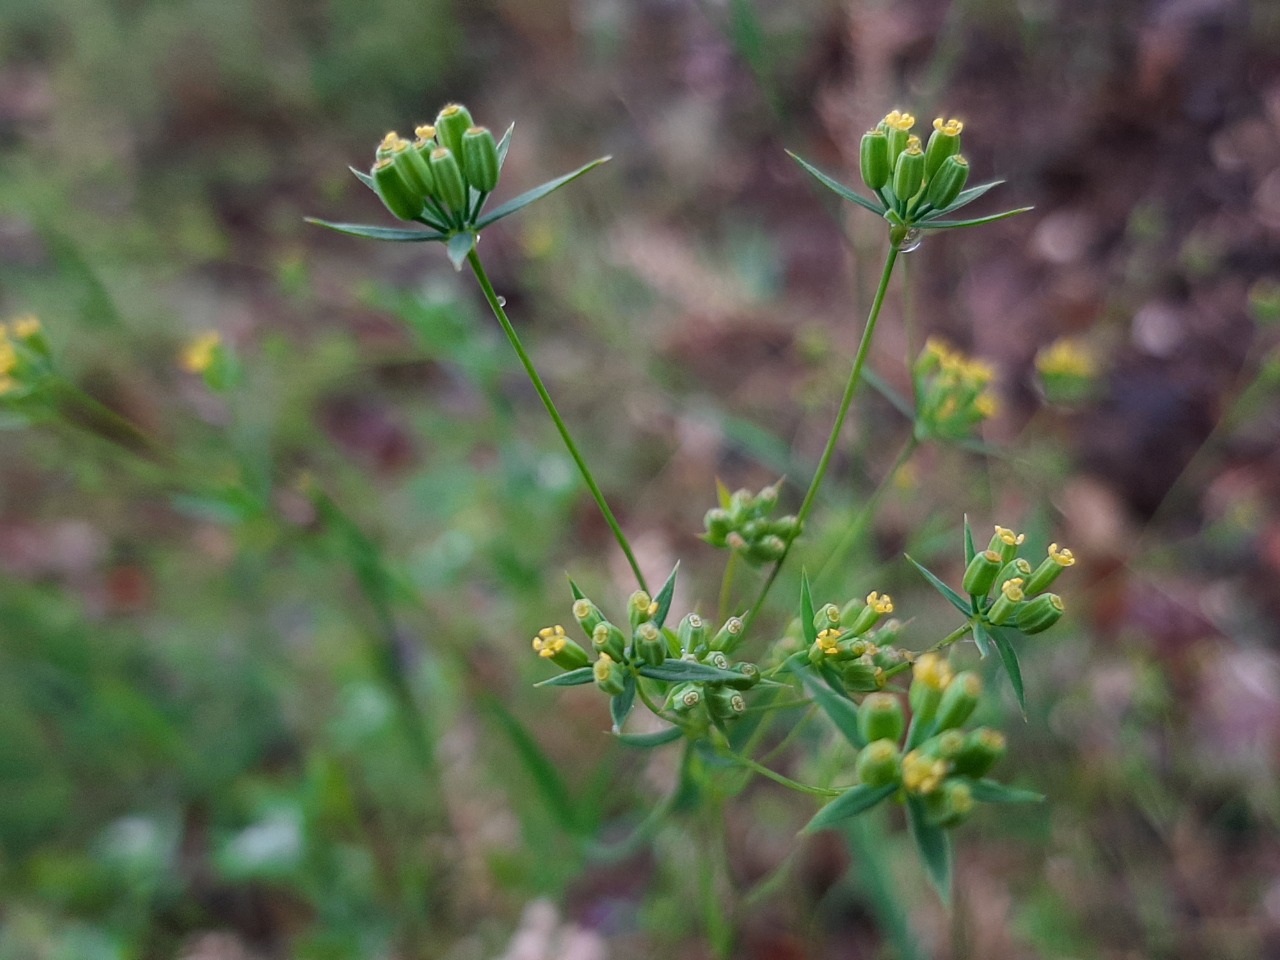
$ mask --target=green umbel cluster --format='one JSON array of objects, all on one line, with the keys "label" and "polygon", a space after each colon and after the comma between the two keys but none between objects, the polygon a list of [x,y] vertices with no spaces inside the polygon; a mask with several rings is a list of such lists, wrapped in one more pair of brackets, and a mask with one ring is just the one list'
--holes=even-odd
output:
[{"label": "green umbel cluster", "polygon": [[777,561],[784,555],[789,545],[800,534],[801,524],[796,516],[788,515],[772,520],[779,498],[780,482],[765,488],[754,494],[744,488],[730,495],[721,490],[719,506],[708,511],[704,519],[704,540],[714,546],[733,550],[754,565]]},{"label": "green umbel cluster", "polygon": [[916,403],[915,432],[917,440],[939,439],[958,440],[971,436],[978,425],[996,414],[998,401],[990,386],[994,376],[994,369],[985,362],[969,357],[931,336],[913,365],[912,373]]},{"label": "green umbel cluster", "polygon": [[498,147],[492,133],[485,127],[475,126],[466,107],[451,103],[440,111],[434,125],[421,125],[415,128],[415,139],[411,142],[394,131],[387,133],[377,150],[375,162],[370,172],[376,191],[392,214],[405,221],[426,220],[434,225],[461,228],[474,220],[485,198],[497,185],[500,167]]},{"label": "green umbel cluster", "polygon": [[896,637],[899,625],[893,620],[877,630],[883,617],[894,610],[890,595],[873,592],[867,595],[865,603],[852,599],[842,608],[829,603],[816,611],[813,621],[816,637],[807,650],[809,663],[815,667],[829,665],[838,672],[848,692],[858,693],[881,690],[885,687],[890,670],[904,662],[904,654],[889,642]]},{"label": "green umbel cluster", "polygon": [[971,597],[975,610],[988,625],[1013,627],[1024,634],[1037,634],[1050,628],[1061,618],[1064,608],[1061,597],[1046,590],[1065,568],[1076,563],[1071,550],[1050,544],[1045,558],[1035,567],[1017,554],[1026,536],[997,525],[988,549],[974,554],[965,571],[961,589]]}]

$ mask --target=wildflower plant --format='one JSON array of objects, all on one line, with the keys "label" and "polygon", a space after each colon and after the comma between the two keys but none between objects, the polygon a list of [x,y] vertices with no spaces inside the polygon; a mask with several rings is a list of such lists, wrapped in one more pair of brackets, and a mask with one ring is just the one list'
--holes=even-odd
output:
[{"label": "wildflower plant", "polygon": [[[554,671],[539,687],[594,685],[609,701],[613,734],[630,747],[651,749],[682,742],[685,756],[675,797],[687,795],[691,778],[713,776],[716,769],[760,776],[823,801],[805,829],[821,830],[889,801],[902,806],[923,863],[944,899],[950,889],[950,830],[966,820],[979,803],[1030,802],[1041,798],[987,777],[1006,749],[1003,735],[994,728],[968,725],[985,693],[977,672],[952,666],[956,644],[971,639],[981,657],[997,656],[1021,705],[1025,696],[1017,649],[1025,639],[1053,628],[1064,613],[1063,601],[1050,589],[1075,557],[1054,543],[1045,556],[1024,555],[1025,537],[999,525],[981,551],[966,518],[963,526],[963,577],[958,590],[908,556],[908,561],[956,609],[960,623],[924,649],[909,649],[893,598],[864,584],[845,584],[845,601],[816,604],[808,574],[781,637],[760,616],[767,597],[810,517],[859,384],[897,258],[916,247],[923,232],[977,226],[1017,214],[1027,207],[966,220],[951,217],[1000,182],[968,187],[969,167],[961,152],[962,122],[937,118],[926,143],[913,133],[914,117],[895,109],[861,140],[860,167],[866,197],[796,156],[801,167],[838,196],[880,216],[889,227],[885,263],[828,439],[797,511],[779,515],[782,481],[758,491],[718,489],[717,503],[706,512],[702,539],[728,554],[717,613],[673,608],[679,564],[652,594],[633,550],[484,271],[477,249],[480,232],[603,163],[603,157],[485,212],[486,202],[497,189],[512,130],[497,140],[456,103],[441,110],[434,123],[418,126],[412,141],[390,132],[378,146],[370,171],[352,170],[394,216],[417,228],[313,222],[355,236],[392,242],[442,242],[454,267],[469,265],[628,562],[638,587],[621,608],[597,603],[570,580],[568,618],[537,630],[529,646]],[[932,339],[912,367],[914,434],[898,466],[920,443],[963,440],[995,412],[992,368]],[[791,778],[753,755],[770,726],[798,705],[817,706],[855,753],[843,786],[807,784]],[[729,609],[733,576],[740,562],[766,570],[754,601],[743,610]],[[627,723],[638,703],[662,722],[655,732],[633,732]],[[666,814],[676,806],[674,799],[653,813]]]}]

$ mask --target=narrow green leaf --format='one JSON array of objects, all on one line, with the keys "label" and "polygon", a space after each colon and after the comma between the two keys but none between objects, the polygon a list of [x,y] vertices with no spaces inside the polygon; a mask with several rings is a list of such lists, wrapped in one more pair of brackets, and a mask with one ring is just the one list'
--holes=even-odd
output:
[{"label": "narrow green leaf", "polygon": [[569,577],[569,582],[575,602],[586,598],[572,577]]},{"label": "narrow green leaf", "polygon": [[907,560],[954,606],[967,617],[972,614],[971,603],[947,585],[926,568],[908,555],[905,555]]},{"label": "narrow green leaf", "polygon": [[683,728],[676,726],[672,726],[664,730],[647,734],[628,734],[624,733],[616,735],[617,740],[627,746],[643,749],[652,749],[679,740],[684,734]]},{"label": "narrow green leaf", "polygon": [[964,516],[964,548],[966,569],[976,554],[971,527],[968,518],[967,513]]},{"label": "narrow green leaf", "polygon": [[915,410],[909,401],[891,387],[886,380],[868,368],[863,369],[862,378],[866,383],[880,394],[909,421],[915,421]]},{"label": "narrow green leaf", "polygon": [[639,667],[639,674],[654,679],[679,682],[684,681],[723,682],[740,679],[741,675],[735,672],[717,668],[710,665],[688,660],[668,659],[658,666],[646,664]]},{"label": "narrow green leaf", "polygon": [[718,505],[722,509],[728,509],[731,503],[731,493],[719,477],[715,479]]},{"label": "narrow green leaf", "polygon": [[517,756],[532,780],[545,806],[552,815],[553,822],[564,824],[572,832],[580,832],[576,808],[568,789],[551,760],[541,748],[526,726],[494,696],[486,694],[480,698],[481,706],[490,713],[515,750]]},{"label": "narrow green leaf", "polygon": [[419,230],[346,223],[335,223],[308,217],[306,222],[321,226],[345,234],[372,239],[396,242],[438,242],[446,239],[443,234]]},{"label": "narrow green leaf", "polygon": [[479,219],[474,226],[477,231],[496,222],[551,193],[570,182],[611,159],[607,156],[593,161],[570,173],[534,188],[501,205]]},{"label": "narrow green leaf", "polygon": [[826,805],[807,823],[801,832],[810,833],[827,828],[872,808],[890,796],[899,789],[898,783],[875,787],[860,783],[841,794]]},{"label": "narrow green leaf", "polygon": [[979,620],[975,619],[971,625],[971,631],[976,645],[979,651],[981,657],[985,659],[989,655],[990,649],[990,638],[983,623]]},{"label": "narrow green leaf", "polygon": [[857,720],[857,707],[848,697],[837,693],[808,670],[802,668],[794,671],[800,679],[805,689],[850,744],[859,750],[866,745],[858,729]]},{"label": "narrow green leaf", "polygon": [[1042,794],[1033,791],[1011,787],[989,779],[969,780],[973,800],[986,803],[1009,804],[1042,803],[1047,798]]},{"label": "narrow green leaf", "polygon": [[675,586],[680,564],[678,560],[654,601],[657,605],[657,610],[653,619],[658,628],[662,628],[671,606]]},{"label": "narrow green leaf", "polygon": [[997,650],[1005,670],[1008,675],[1016,697],[1025,719],[1025,693],[1018,658],[1013,646],[1006,632],[1000,628],[994,626],[989,629],[989,634]]},{"label": "narrow green leaf", "polygon": [[534,684],[535,687],[575,686],[590,683],[594,680],[593,668],[588,666],[575,669]]},{"label": "narrow green leaf", "polygon": [[974,219],[945,221],[941,220],[926,221],[917,225],[922,229],[928,230],[941,229],[949,229],[974,226],[993,222],[1008,218],[1035,209],[1029,206],[1005,211],[991,215]]},{"label": "narrow green leaf", "polygon": [[611,698],[610,709],[613,722],[613,730],[614,734],[620,734],[627,718],[632,709],[636,696],[637,681],[634,674],[628,672],[624,679],[624,687],[623,692]]},{"label": "narrow green leaf", "polygon": [[998,180],[968,188],[961,191],[951,205],[941,210],[935,211],[920,219],[926,221],[944,216],[957,210],[976,200],[993,188],[1006,182],[1002,180]]},{"label": "narrow green leaf", "polygon": [[811,647],[817,641],[817,631],[814,623],[815,613],[807,571],[802,570],[801,589],[801,609],[800,614],[802,633],[807,647]]},{"label": "narrow green leaf", "polygon": [[835,180],[788,149],[787,153],[807,172],[822,184],[842,198],[865,208],[882,217],[885,212],[885,208],[874,202],[863,197],[859,194]]},{"label": "narrow green leaf", "polygon": [[920,723],[920,716],[917,714],[912,716],[906,735],[904,747],[907,752],[917,747],[932,736],[937,725],[936,718],[930,720],[926,723]]},{"label": "narrow green leaf", "polygon": [[456,270],[460,271],[468,255],[475,246],[476,235],[470,231],[460,231],[447,240],[447,250],[449,258]]},{"label": "narrow green leaf", "polygon": [[509,126],[497,144],[498,167],[500,171],[505,162],[515,124],[513,121]]},{"label": "narrow green leaf", "polygon": [[945,830],[929,823],[925,811],[923,802],[919,797],[907,796],[907,812],[910,831],[923,864],[932,882],[944,903],[949,905],[951,892],[952,858],[950,837]]}]

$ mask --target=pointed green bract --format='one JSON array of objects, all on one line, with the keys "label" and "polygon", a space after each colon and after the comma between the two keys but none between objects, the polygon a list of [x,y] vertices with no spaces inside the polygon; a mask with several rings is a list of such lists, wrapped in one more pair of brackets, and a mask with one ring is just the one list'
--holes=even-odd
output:
[{"label": "pointed green bract", "polygon": [[922,798],[915,796],[907,796],[907,810],[909,827],[919,855],[928,875],[944,904],[950,904],[952,873],[952,854],[950,837],[944,829],[930,823]]},{"label": "pointed green bract", "polygon": [[803,829],[803,833],[812,833],[832,826],[872,808],[893,794],[898,788],[895,783],[877,787],[861,784],[851,788],[834,799],[819,811]]},{"label": "pointed green bract", "polygon": [[480,230],[514,213],[528,205],[546,196],[570,182],[610,160],[612,158],[607,156],[593,161],[570,173],[534,188],[499,206],[489,213],[477,219],[475,223],[475,229]]},{"label": "pointed green bract", "polygon": [[418,230],[349,223],[336,223],[308,217],[306,222],[352,236],[395,242],[442,242],[447,239],[443,234]]}]

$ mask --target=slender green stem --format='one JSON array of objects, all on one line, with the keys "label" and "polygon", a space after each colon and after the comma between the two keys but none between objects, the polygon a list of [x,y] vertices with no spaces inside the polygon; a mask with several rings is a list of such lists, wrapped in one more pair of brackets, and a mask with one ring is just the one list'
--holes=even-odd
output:
[{"label": "slender green stem", "polygon": [[[824,479],[862,374],[889,283],[899,252],[898,245],[891,242],[879,283],[836,417],[814,475],[797,515],[802,527],[814,505],[818,491]],[[745,621],[745,627],[749,627],[759,612],[795,541],[791,540],[787,545],[782,555],[771,570]]]},{"label": "slender green stem", "polygon": [[777,783],[796,791],[819,797],[835,797],[844,791],[833,789],[828,789],[807,785],[791,779],[751,759],[729,751],[726,756],[731,760]]},{"label": "slender green stem", "polygon": [[529,378],[555,425],[566,448],[569,452],[620,548],[624,554],[640,587],[647,592],[648,588],[631,546],[549,394],[535,366],[506,315],[502,301],[496,293],[473,246],[467,259],[495,316],[520,360]]},{"label": "slender green stem", "polygon": [[650,696],[644,688],[643,680],[637,676],[636,683],[636,690],[638,695],[647,708],[655,715],[665,720],[670,720],[670,717],[652,700]]},{"label": "slender green stem", "polygon": [[969,634],[972,628],[973,619],[970,619],[962,625],[954,630],[944,638],[926,652],[937,652],[955,643]]}]

